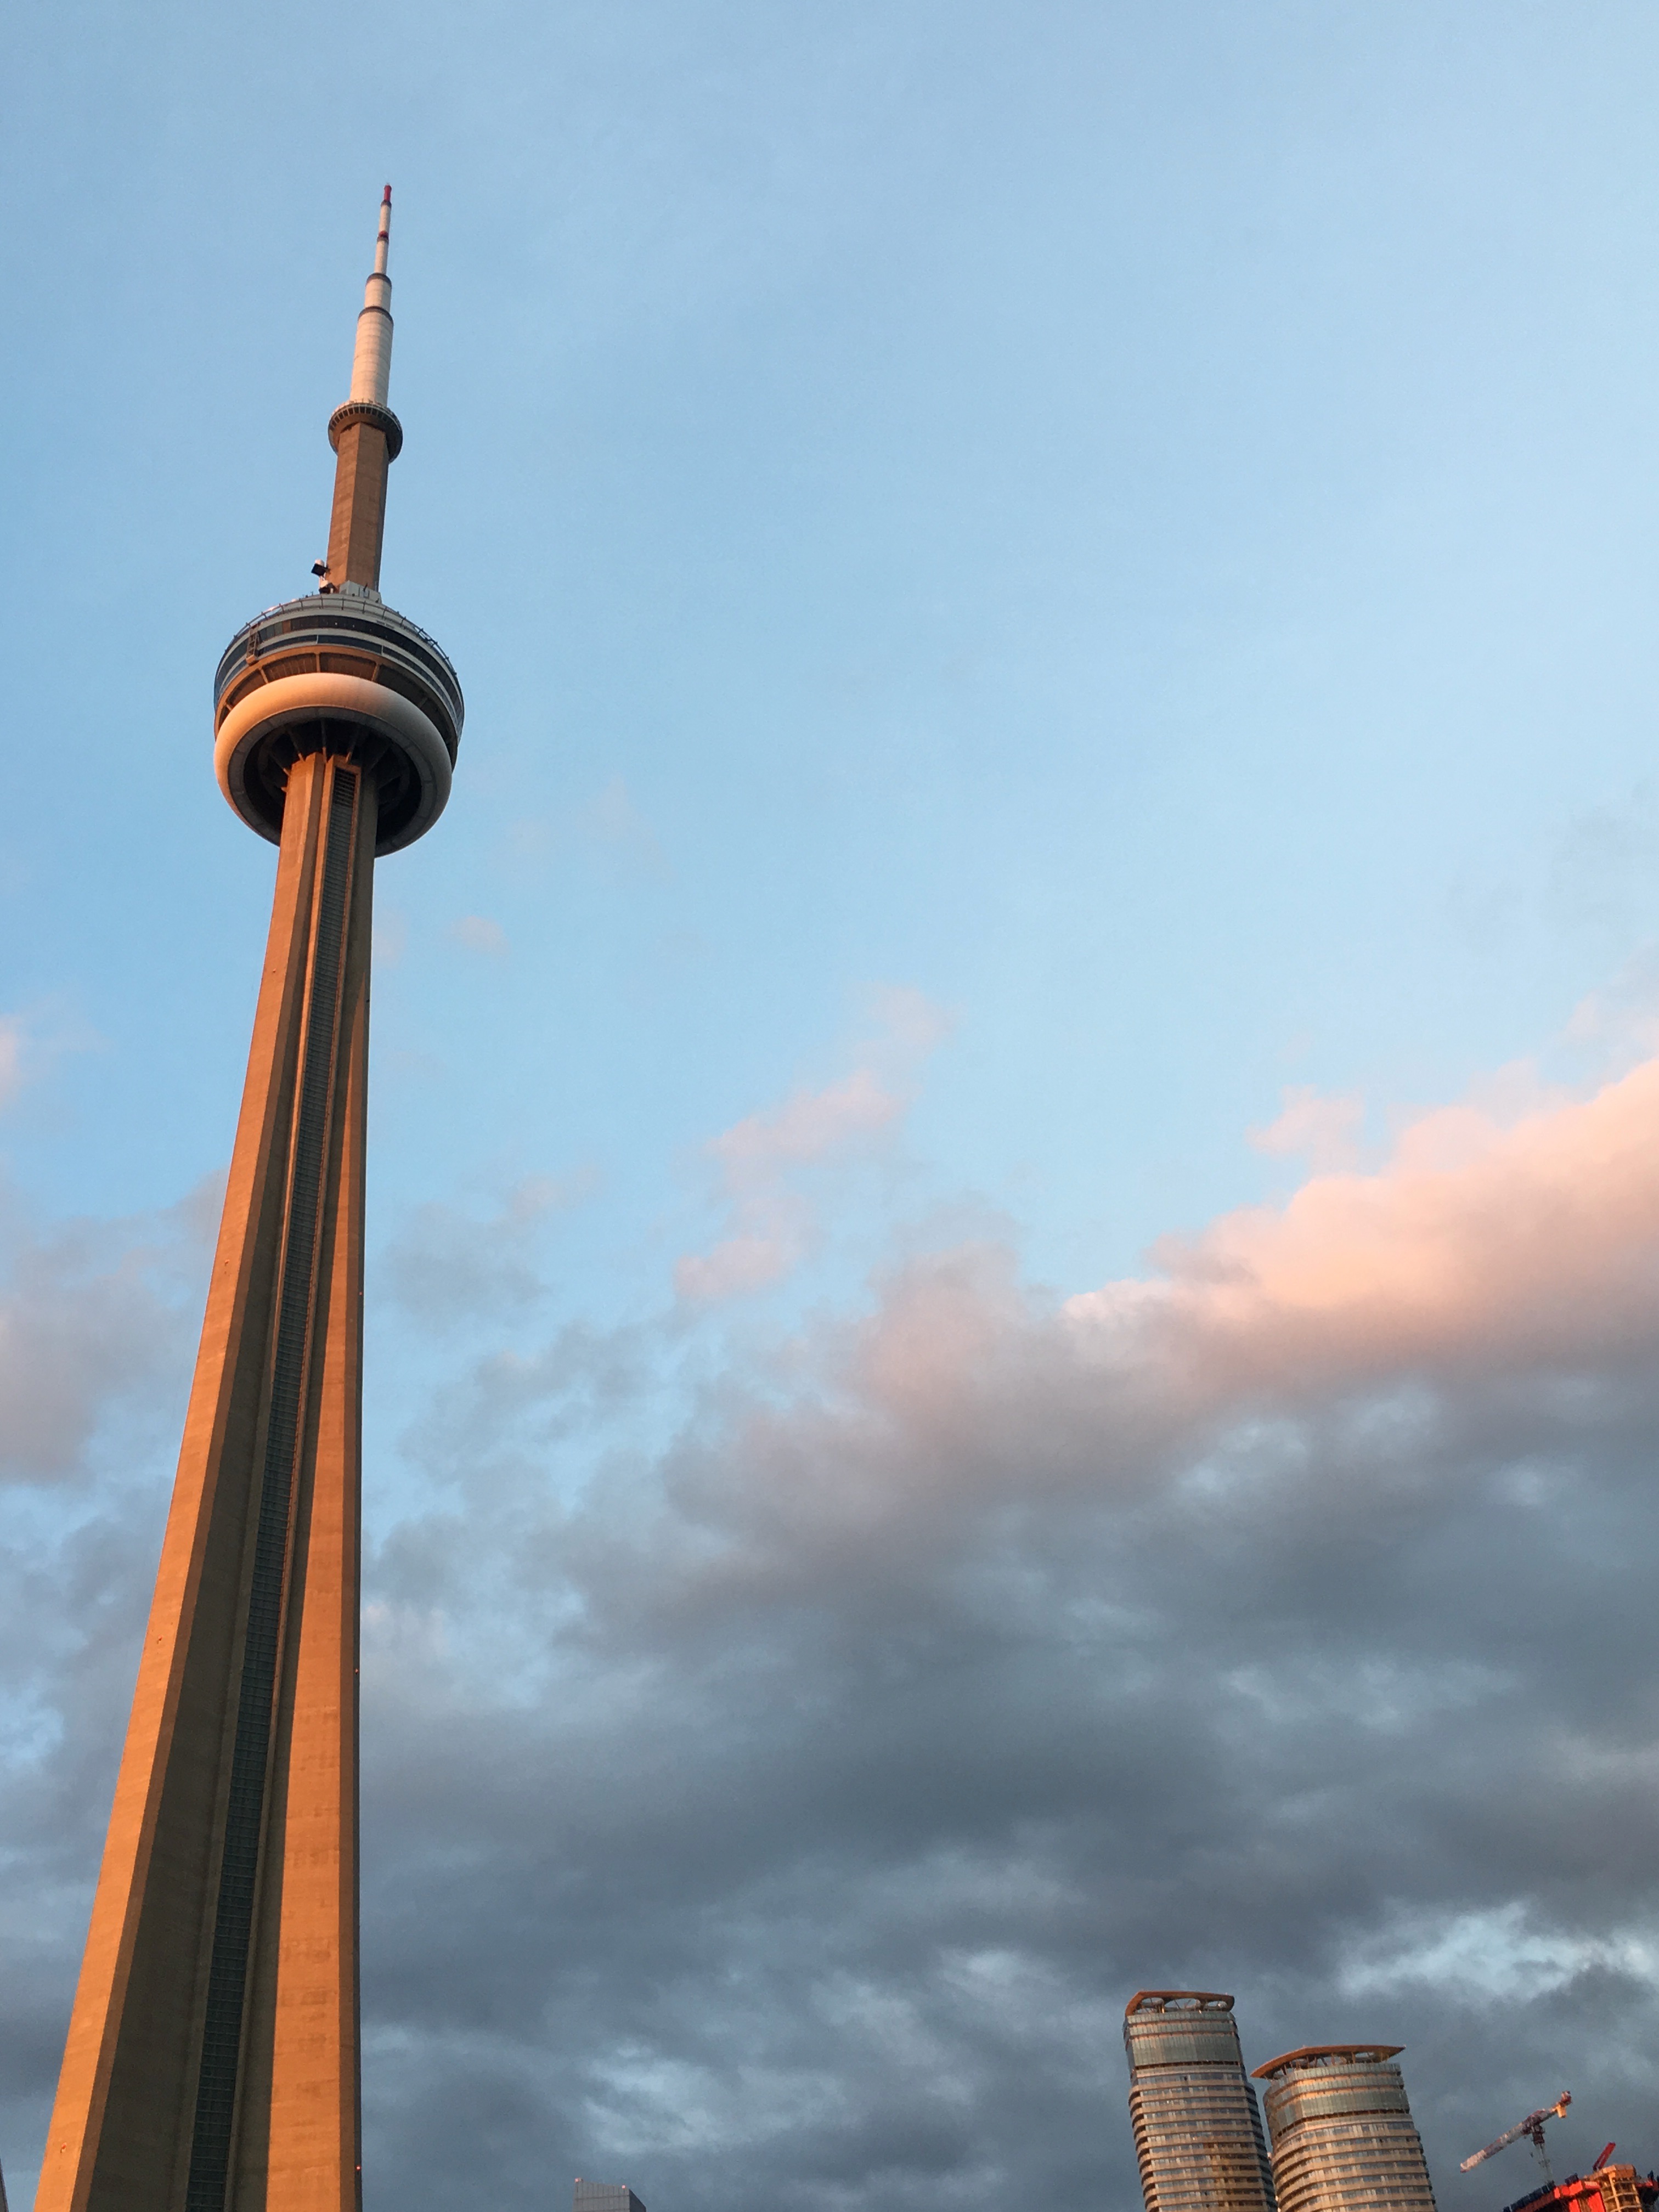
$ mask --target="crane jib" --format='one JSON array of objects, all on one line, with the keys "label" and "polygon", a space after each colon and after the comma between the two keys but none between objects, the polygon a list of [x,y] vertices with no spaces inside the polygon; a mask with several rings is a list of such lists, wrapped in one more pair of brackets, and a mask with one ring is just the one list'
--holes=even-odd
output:
[{"label": "crane jib", "polygon": [[1544,2124],[1550,2119],[1562,2115],[1572,2101],[1571,2092],[1564,2092],[1553,2106],[1537,2109],[1485,2148],[1461,2163],[1459,2171],[1468,2172],[1488,2158],[1524,2136],[1530,2137],[1547,2176],[1548,2167],[1545,2148]]}]

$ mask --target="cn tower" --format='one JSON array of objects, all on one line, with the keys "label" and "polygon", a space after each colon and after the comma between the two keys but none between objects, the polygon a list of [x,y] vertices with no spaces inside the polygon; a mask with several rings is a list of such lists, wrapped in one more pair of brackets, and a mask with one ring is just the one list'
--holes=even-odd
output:
[{"label": "cn tower", "polygon": [[349,2212],[361,2201],[358,1950],[358,1698],[363,1234],[369,965],[374,861],[422,836],[446,805],[464,713],[455,671],[429,636],[383,604],[379,589],[387,474],[404,434],[387,403],[392,341],[388,185],[356,336],[349,394],[327,425],[337,458],[328,549],[318,592],[274,607],[239,630],[218,665],[214,690],[216,774],[231,807],[278,851],[274,902],[242,1103],[173,1498],[36,2201],[37,2212]]}]

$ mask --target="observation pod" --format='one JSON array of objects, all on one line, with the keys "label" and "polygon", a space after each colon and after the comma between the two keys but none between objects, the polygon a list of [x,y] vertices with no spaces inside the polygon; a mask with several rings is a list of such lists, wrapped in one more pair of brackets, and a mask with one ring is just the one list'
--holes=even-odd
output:
[{"label": "observation pod", "polygon": [[236,813],[255,832],[280,846],[289,776],[297,760],[318,755],[352,763],[373,788],[376,798],[375,857],[402,849],[428,830],[447,805],[464,716],[464,700],[454,669],[431,637],[383,603],[379,590],[389,467],[403,449],[404,429],[387,405],[393,331],[388,268],[391,187],[386,186],[380,207],[374,259],[357,323],[349,394],[329,418],[328,434],[337,465],[326,559],[313,565],[321,581],[318,592],[269,609],[240,629],[220,660],[214,684],[215,767],[220,787]]},{"label": "observation pod", "polygon": [[249,828],[280,845],[288,775],[298,757],[318,751],[353,761],[378,786],[377,858],[410,845],[434,823],[448,799],[465,710],[459,679],[446,655],[426,633],[366,592],[310,595],[270,608],[239,630],[218,665],[214,691],[216,775],[228,801]]}]

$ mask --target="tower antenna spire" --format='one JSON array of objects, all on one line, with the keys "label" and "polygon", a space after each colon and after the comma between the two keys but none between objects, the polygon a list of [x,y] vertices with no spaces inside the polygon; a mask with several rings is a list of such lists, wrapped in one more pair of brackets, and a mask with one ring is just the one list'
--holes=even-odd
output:
[{"label": "tower antenna spire", "polygon": [[320,569],[322,592],[378,596],[387,472],[403,444],[403,429],[387,405],[393,331],[388,269],[392,187],[387,184],[380,204],[374,260],[357,320],[349,397],[330,418],[329,438],[338,457],[326,559]]},{"label": "tower antenna spire", "polygon": [[386,185],[380,206],[374,268],[366,282],[364,303],[357,321],[349,398],[353,402],[368,402],[384,410],[387,404],[392,329],[390,308],[392,287],[388,271],[391,186]]}]

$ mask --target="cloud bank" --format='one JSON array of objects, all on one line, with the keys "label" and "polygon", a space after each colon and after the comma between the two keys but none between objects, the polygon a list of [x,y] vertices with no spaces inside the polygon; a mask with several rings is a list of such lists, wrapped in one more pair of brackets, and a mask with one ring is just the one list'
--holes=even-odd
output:
[{"label": "cloud bank", "polygon": [[[623,1418],[653,1389],[684,1316],[613,1334],[568,1328],[533,1361],[486,1356],[434,1384],[405,1443],[438,1502],[382,1528],[371,1569],[365,1663],[367,2203],[426,2211],[487,2191],[503,2205],[560,2205],[574,2173],[629,2179],[654,2212],[1000,2206],[1012,2193],[1138,2203],[1123,2099],[1121,2004],[1144,1983],[1234,1989],[1251,2063],[1306,2040],[1399,2041],[1443,2207],[1491,2207],[1528,2185],[1526,2167],[1459,2177],[1455,2160],[1568,2083],[1564,2162],[1586,2161],[1607,2138],[1652,2162],[1659,1708],[1651,1657],[1659,1376],[1659,1060],[1583,1097],[1522,1086],[1417,1117],[1375,1168],[1316,1170],[1278,1206],[1240,1210],[1158,1250],[1150,1273],[1062,1301],[1036,1294],[994,1243],[930,1253],[877,1279],[866,1305],[695,1377],[665,1443],[642,1443]],[[48,2094],[143,1590],[90,1521],[16,1601],[17,1619],[55,1617],[80,1572],[113,1626],[37,1670],[44,1727],[13,1757],[10,1895],[48,1899],[30,1973],[3,1996],[19,2129]],[[873,1075],[734,1126],[717,1158],[772,1170],[882,1121]]]}]

